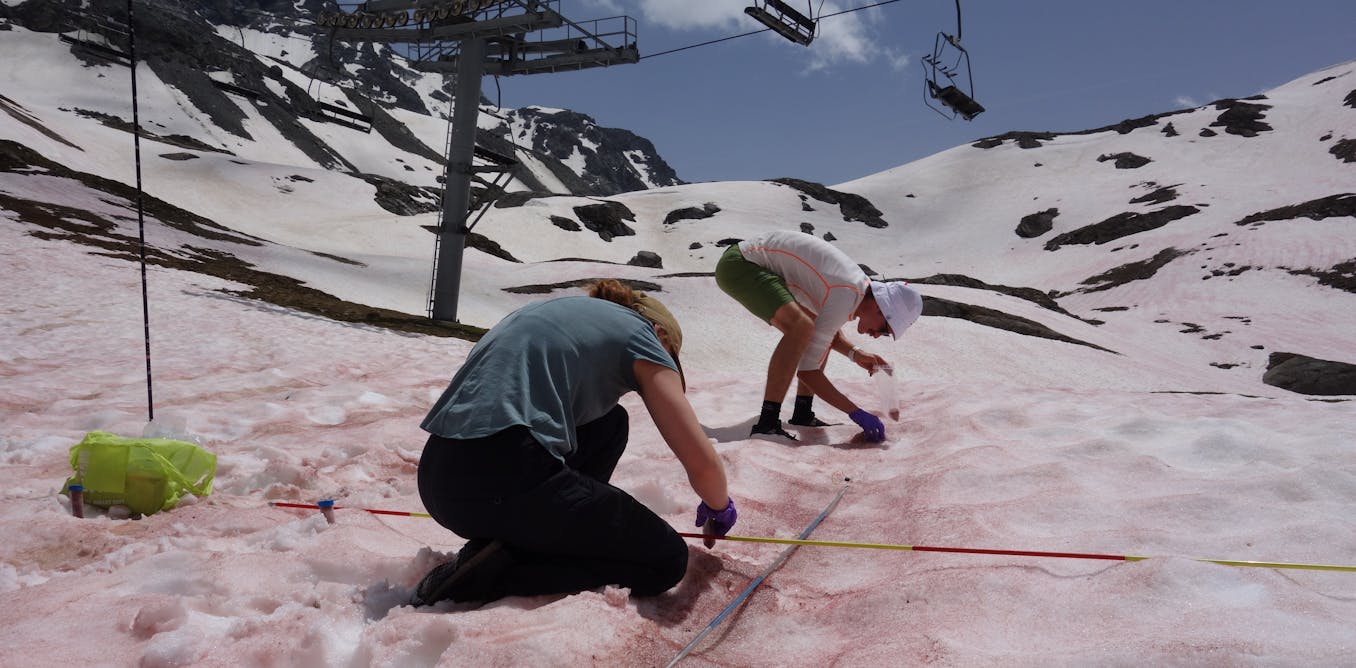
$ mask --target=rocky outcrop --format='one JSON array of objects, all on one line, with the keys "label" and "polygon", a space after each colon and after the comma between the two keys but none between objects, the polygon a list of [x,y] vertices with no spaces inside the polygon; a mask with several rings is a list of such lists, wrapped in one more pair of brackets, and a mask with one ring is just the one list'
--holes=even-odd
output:
[{"label": "rocky outcrop", "polygon": [[667,225],[672,224],[680,220],[695,220],[711,218],[722,209],[714,203],[708,202],[701,207],[687,207],[670,211],[665,217],[663,223]]},{"label": "rocky outcrop", "polygon": [[605,241],[610,241],[617,236],[635,236],[635,230],[625,224],[624,220],[635,222],[635,215],[624,205],[618,202],[608,201],[600,203],[573,207],[573,211],[586,228],[595,232]]},{"label": "rocky outcrop", "polygon": [[1118,169],[1135,169],[1143,166],[1153,161],[1151,159],[1128,152],[1123,152],[1114,154],[1103,154],[1097,158],[1097,162],[1114,161],[1114,166]]},{"label": "rocky outcrop", "polygon": [[1079,283],[1088,286],[1077,291],[1082,292],[1094,292],[1106,290],[1134,281],[1147,279],[1153,277],[1157,271],[1170,262],[1188,253],[1175,248],[1165,248],[1146,260],[1124,264],[1092,277],[1085,279]]},{"label": "rocky outcrop", "polygon": [[1102,244],[1131,235],[1161,227],[1171,222],[1199,212],[1197,206],[1175,205],[1154,211],[1144,213],[1132,212],[1123,212],[1100,222],[1058,235],[1045,243],[1045,249],[1053,251],[1064,245]]},{"label": "rocky outcrop", "polygon": [[1237,225],[1258,227],[1268,222],[1305,218],[1313,220],[1321,220],[1333,217],[1356,217],[1356,193],[1342,193],[1322,198],[1251,214],[1234,223]]},{"label": "rocky outcrop", "polygon": [[[1210,127],[1223,127],[1226,133],[1244,137],[1256,137],[1260,132],[1272,131],[1272,127],[1263,121],[1266,110],[1271,109],[1270,105],[1258,104],[1232,99],[1225,99],[1215,102],[1216,109],[1222,111],[1216,121],[1211,123]],[[1246,99],[1252,100],[1265,99],[1264,95]]]},{"label": "rocky outcrop", "polygon": [[1262,379],[1266,384],[1301,394],[1323,396],[1356,395],[1356,365],[1348,363],[1314,358],[1294,353],[1274,352],[1269,355],[1268,367]]},{"label": "rocky outcrop", "polygon": [[588,191],[571,194],[609,195],[683,183],[672,168],[660,157],[651,142],[627,130],[601,127],[591,116],[572,111],[529,107],[505,111],[506,121],[491,132],[560,163],[582,162],[583,168],[578,174]]},{"label": "rocky outcrop", "polygon": [[770,181],[794,188],[817,200],[828,204],[837,205],[844,220],[864,222],[868,227],[881,228],[888,226],[881,211],[860,195],[834,190],[818,183],[792,178],[777,178]]},{"label": "rocky outcrop", "polygon": [[[351,127],[379,136],[394,149],[442,164],[445,147],[425,144],[391,112],[397,109],[428,116],[445,116],[449,110],[448,84],[442,84],[425,97],[410,82],[430,77],[405,66],[406,60],[384,45],[331,39],[328,31],[313,29],[314,18],[334,7],[323,0],[208,0],[198,3],[172,2],[139,3],[135,6],[137,61],[182,96],[204,121],[225,133],[252,142],[245,111],[265,118],[280,135],[323,169],[357,171],[354,159],[313,132],[300,119],[347,124],[346,117],[327,113],[320,103],[330,104],[360,116]],[[521,164],[512,175],[532,191],[566,190],[552,194],[605,195],[683,183],[649,141],[626,130],[598,127],[589,117],[569,111],[553,112],[520,109],[522,117],[531,117],[541,132],[527,146],[515,147],[507,126],[478,132],[477,143],[509,156],[517,150],[533,152],[538,175]],[[126,17],[127,5],[119,0],[49,0],[44,2],[0,3],[0,18],[39,32],[78,31],[86,35],[103,34],[104,17]],[[283,57],[252,52],[231,36],[244,28],[271,33],[296,41],[311,41],[297,49],[321,54],[299,65]],[[79,58],[92,65],[107,64],[73,48]],[[203,150],[222,150],[221,146],[207,146]],[[119,45],[115,34],[109,43]]]},{"label": "rocky outcrop", "polygon": [[1000,329],[1019,334],[1090,347],[1105,352],[1115,353],[1100,346],[1061,334],[1038,322],[985,307],[925,296],[922,315],[959,318],[981,325]]},{"label": "rocky outcrop", "polygon": [[1024,216],[1020,221],[1015,231],[1018,236],[1024,238],[1034,238],[1049,232],[1053,227],[1053,219],[1059,215],[1059,211],[1056,207]]}]

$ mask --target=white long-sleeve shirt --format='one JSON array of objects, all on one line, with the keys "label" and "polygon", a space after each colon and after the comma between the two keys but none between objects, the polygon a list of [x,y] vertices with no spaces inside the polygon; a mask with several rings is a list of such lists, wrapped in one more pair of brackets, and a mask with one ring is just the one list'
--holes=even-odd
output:
[{"label": "white long-sleeve shirt", "polygon": [[800,371],[818,369],[825,363],[835,334],[847,323],[866,294],[870,281],[865,272],[843,252],[829,243],[811,235],[799,232],[774,231],[740,242],[739,249],[744,258],[780,276],[796,300],[815,314],[814,333],[808,346],[798,365]]}]

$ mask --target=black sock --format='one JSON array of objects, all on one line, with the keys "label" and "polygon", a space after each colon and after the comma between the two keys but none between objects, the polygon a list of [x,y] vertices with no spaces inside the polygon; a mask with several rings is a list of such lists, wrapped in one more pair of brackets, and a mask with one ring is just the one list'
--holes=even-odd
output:
[{"label": "black sock", "polygon": [[812,408],[813,395],[799,395],[795,397],[792,421],[795,421],[801,418],[809,419],[813,418],[814,414]]},{"label": "black sock", "polygon": [[762,405],[759,423],[761,425],[780,424],[780,415],[781,403],[769,400],[765,400]]}]

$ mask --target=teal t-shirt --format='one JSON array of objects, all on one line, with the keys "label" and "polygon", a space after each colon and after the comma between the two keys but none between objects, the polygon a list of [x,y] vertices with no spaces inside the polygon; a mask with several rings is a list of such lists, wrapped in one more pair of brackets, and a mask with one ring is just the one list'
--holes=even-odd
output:
[{"label": "teal t-shirt", "polygon": [[480,340],[420,426],[426,431],[445,438],[468,439],[485,437],[514,426],[527,426],[534,438],[556,456],[562,459],[576,450],[575,428],[604,416],[627,393],[638,389],[633,367],[635,360],[646,360],[677,370],[676,365],[655,335],[651,323],[637,312],[606,300],[581,296],[560,298],[528,305],[505,317]]}]

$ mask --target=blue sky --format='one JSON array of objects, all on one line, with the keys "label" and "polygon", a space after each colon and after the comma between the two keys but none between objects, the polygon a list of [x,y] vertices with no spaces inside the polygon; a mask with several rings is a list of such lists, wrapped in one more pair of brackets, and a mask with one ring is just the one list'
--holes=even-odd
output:
[{"label": "blue sky", "polygon": [[[659,152],[686,181],[755,180],[787,176],[834,184],[872,174],[983,137],[1014,130],[1074,131],[1112,124],[1120,120],[1204,104],[1219,98],[1250,96],[1320,68],[1356,58],[1356,3],[1351,0],[1237,1],[1149,0],[1110,2],[1099,0],[962,0],[962,44],[970,54],[976,99],[988,109],[973,121],[947,120],[924,105],[922,56],[931,52],[937,32],[957,32],[954,0],[903,0],[822,20],[818,37],[807,49],[768,32],[665,55],[651,54],[759,29],[761,25],[743,14],[744,0],[564,0],[560,11],[576,23],[625,13],[637,20],[641,62],[586,71],[509,77],[485,80],[484,94],[507,107],[535,105],[572,109],[592,116],[603,126],[628,129],[654,142]],[[828,0],[814,7],[824,15],[874,3]],[[795,8],[809,12],[806,0],[787,0]]]}]

